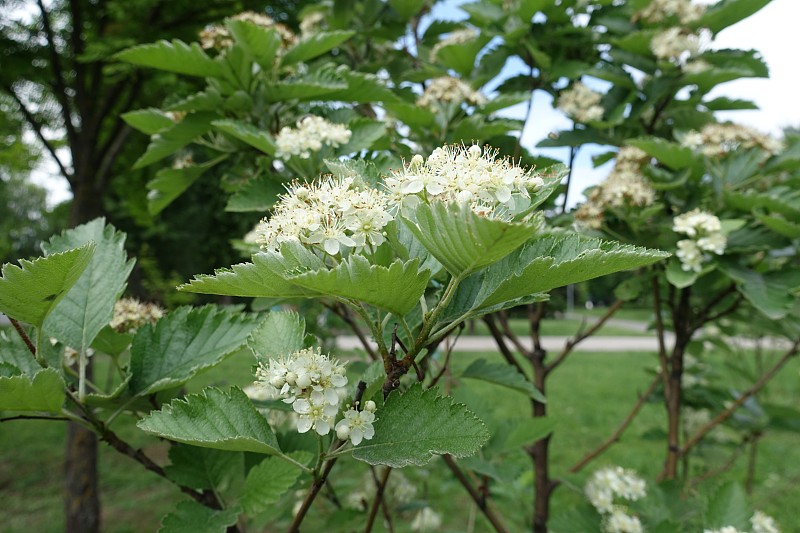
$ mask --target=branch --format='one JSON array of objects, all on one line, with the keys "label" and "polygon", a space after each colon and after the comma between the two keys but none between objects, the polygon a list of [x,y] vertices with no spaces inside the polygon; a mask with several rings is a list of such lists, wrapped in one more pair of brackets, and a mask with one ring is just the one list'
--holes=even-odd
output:
[{"label": "branch", "polygon": [[456,334],[455,338],[452,342],[448,342],[445,340],[446,349],[445,356],[441,369],[437,375],[433,377],[428,387],[431,388],[435,386],[440,380],[448,368],[448,366],[454,347],[458,339],[459,339],[464,328],[464,324],[462,322]]},{"label": "branch", "polygon": [[503,331],[503,335],[509,339],[516,349],[527,357],[529,352],[521,342],[514,332],[511,330],[506,313],[501,311],[502,312],[497,313]]},{"label": "branch", "polygon": [[669,388],[668,383],[669,363],[666,351],[665,340],[665,335],[663,321],[661,313],[661,294],[657,275],[654,273],[652,279],[655,317],[658,345],[658,355],[660,363],[660,374],[662,378],[664,387],[664,395],[669,400]]},{"label": "branch", "polygon": [[371,506],[366,526],[365,527],[365,533],[370,533],[374,524],[378,509],[384,502],[383,498],[386,485],[392,468],[387,466],[379,480],[376,474],[374,468],[371,468],[372,475],[376,486],[376,494]]},{"label": "branch", "polygon": [[9,317],[11,323],[23,340],[31,354],[36,358],[36,349],[31,339],[24,330],[19,322],[15,319]]},{"label": "branch", "polygon": [[564,362],[564,361],[578,344],[587,338],[591,336],[603,326],[624,304],[623,300],[618,299],[610,306],[603,316],[598,319],[593,325],[584,331],[578,333],[572,338],[568,340],[560,353],[550,364],[545,367],[545,374],[547,375]]},{"label": "branch", "polygon": [[489,500],[482,495],[475,489],[470,481],[456,463],[452,456],[445,454],[442,458],[458,480],[467,491],[473,500],[491,524],[496,532],[501,533],[508,533],[508,530],[500,518],[496,514],[494,509]]},{"label": "branch", "polygon": [[738,294],[735,300],[726,308],[714,314],[707,317],[707,322],[711,322],[728,315],[734,312],[744,300],[744,296],[742,294]]},{"label": "branch", "polygon": [[543,351],[541,344],[540,325],[541,319],[544,313],[545,306],[545,302],[540,302],[534,306],[534,304],[528,304],[528,313],[530,329],[530,336],[532,340],[534,353],[539,353]]},{"label": "branch", "polygon": [[0,418],[0,422],[6,422],[16,420],[47,420],[64,421],[68,421],[72,419],[65,417],[39,416],[37,415],[18,415],[15,416]]},{"label": "branch", "polygon": [[715,306],[721,302],[725,297],[735,292],[736,292],[736,285],[732,282],[726,289],[720,292],[713,298],[709,302],[700,312],[696,314],[697,319],[694,325],[696,327],[700,327],[705,323],[710,321],[708,317]]},{"label": "branch", "polygon": [[639,399],[627,416],[611,435],[599,446],[587,454],[569,469],[569,473],[577,473],[589,463],[595,459],[603,453],[615,443],[618,442],[621,436],[626,430],[638,414],[642,407],[653,393],[661,379],[659,375],[652,381],[645,392],[639,396]]},{"label": "branch", "polygon": [[706,435],[712,429],[729,418],[746,400],[761,390],[792,357],[796,356],[800,345],[800,338],[793,343],[793,344],[775,365],[760,377],[753,386],[742,394],[725,410],[712,420],[699,429],[693,436],[689,438],[679,452],[679,455],[684,455]]},{"label": "branch", "polygon": [[484,321],[487,325],[500,351],[507,363],[514,367],[519,373],[526,376],[526,374],[521,366],[517,361],[508,347],[503,336],[503,335],[497,327],[492,316],[488,315],[484,317]]},{"label": "branch", "polygon": [[355,334],[361,343],[371,360],[376,361],[379,359],[372,345],[366,337],[363,331],[357,322],[353,318],[348,308],[342,304],[337,302],[332,305],[323,301],[323,305],[332,311],[338,316],[344,320]]},{"label": "branch", "polygon": [[690,490],[700,483],[706,480],[730,470],[746,448],[747,444],[754,440],[754,435],[747,435],[737,447],[725,462],[716,468],[709,469],[702,474],[688,481],[684,490]]}]

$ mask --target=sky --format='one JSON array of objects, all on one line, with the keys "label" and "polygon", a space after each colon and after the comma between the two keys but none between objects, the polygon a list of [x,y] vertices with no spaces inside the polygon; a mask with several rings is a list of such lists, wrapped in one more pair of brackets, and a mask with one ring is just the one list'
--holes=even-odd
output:
[{"label": "sky", "polygon": [[[800,75],[797,56],[800,51],[800,32],[796,28],[800,15],[800,0],[773,0],[770,4],[754,15],[722,31],[713,42],[713,48],[755,49],[761,52],[770,69],[770,78],[739,80],[720,85],[708,97],[724,96],[753,100],[761,109],[755,110],[724,112],[716,114],[720,120],[733,120],[777,136],[785,126],[800,126],[800,104],[797,97]],[[535,96],[532,117],[523,133],[522,144],[536,152],[566,161],[568,154],[567,149],[535,150],[535,144],[552,132],[571,128],[571,122],[559,111],[554,110],[549,96],[540,91]],[[567,205],[574,205],[582,200],[584,189],[601,181],[610,172],[611,162],[596,169],[591,164],[591,156],[608,150],[601,147],[589,146],[580,151],[573,167],[573,183]],[[48,188],[48,203],[54,205],[71,197],[66,181],[59,176],[55,162],[47,161],[32,176],[32,180]],[[454,20],[465,18],[465,14],[453,6],[460,2],[447,2],[438,5],[432,15],[436,18]],[[512,113],[521,118],[524,114],[524,105],[511,109]]]}]

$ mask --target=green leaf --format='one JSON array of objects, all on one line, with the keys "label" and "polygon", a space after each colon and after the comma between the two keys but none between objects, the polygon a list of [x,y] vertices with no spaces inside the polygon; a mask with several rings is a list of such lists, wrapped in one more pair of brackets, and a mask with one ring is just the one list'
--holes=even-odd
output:
[{"label": "green leaf", "polygon": [[450,454],[457,457],[465,457],[474,454],[490,437],[485,425],[461,404],[454,403],[451,397],[438,395],[437,388],[424,390],[419,382],[402,394],[395,390],[390,394],[383,408],[377,411],[377,419],[374,425],[375,435],[372,440],[362,442],[352,453],[353,457],[373,465],[381,464],[397,468],[413,464],[419,466],[427,464],[434,454]]},{"label": "green leaf", "polygon": [[334,94],[340,94],[340,91],[347,89],[347,85],[339,79],[334,78],[330,79],[309,77],[308,79],[299,79],[295,81],[283,82],[278,82],[269,86],[267,94],[265,96],[269,102],[278,102],[291,100],[304,101],[319,99],[328,99],[327,95]]},{"label": "green leaf", "polygon": [[222,156],[197,165],[192,165],[181,168],[165,168],[158,171],[153,179],[146,184],[148,191],[147,197],[149,214],[155,215],[159,213],[190,187],[205,171],[227,158],[227,156]]},{"label": "green leaf", "polygon": [[169,456],[171,464],[163,468],[167,477],[177,483],[198,490],[210,489],[218,493],[229,488],[237,474],[242,475],[244,467],[244,458],[242,452],[232,452],[179,444],[170,447]]},{"label": "green leaf", "polygon": [[331,31],[327,32],[318,32],[306,37],[301,40],[288,50],[282,59],[282,65],[288,65],[309,60],[319,56],[338,46],[352,37],[356,33],[353,31]]},{"label": "green leaf", "polygon": [[214,510],[195,501],[183,501],[178,503],[175,510],[163,518],[159,533],[225,533],[229,526],[235,525],[238,519],[239,509]]},{"label": "green leaf", "polygon": [[131,348],[130,370],[132,374],[130,385],[131,392],[137,395],[148,394],[183,384],[198,372],[217,364],[243,344],[257,323],[256,316],[225,310],[210,305],[199,308],[184,307],[177,309],[158,321],[155,326],[145,325],[136,332]]},{"label": "green leaf", "polygon": [[794,293],[800,286],[800,271],[794,269],[765,274],[761,274],[742,267],[731,261],[720,261],[719,268],[737,283],[738,289],[747,300],[764,315],[773,320],[779,320],[785,317],[791,310],[796,300]]},{"label": "green leaf", "polygon": [[104,326],[94,339],[91,345],[92,348],[102,353],[117,357],[129,347],[133,339],[133,335],[125,333],[119,333],[109,326]]},{"label": "green leaf", "polygon": [[352,133],[351,137],[347,144],[337,149],[337,153],[342,154],[348,154],[370,149],[374,142],[384,137],[386,133],[386,123],[381,121],[375,121],[367,119],[360,119],[351,122],[348,126]]},{"label": "green leaf", "polygon": [[203,447],[233,451],[247,451],[272,455],[280,454],[276,438],[265,418],[256,409],[250,400],[241,389],[234,387],[228,393],[216,388],[207,388],[200,394],[187,395],[185,400],[176,399],[158,411],[153,411],[138,422],[137,426],[144,431],[170,440]]},{"label": "green leaf", "polygon": [[364,256],[352,255],[331,270],[319,270],[288,278],[290,282],[324,295],[331,295],[367,303],[399,315],[404,315],[416,305],[424,292],[430,277],[430,272],[426,270],[420,271],[418,259],[404,263],[398,260],[392,263],[388,268],[378,265],[372,265]]},{"label": "green leaf", "polygon": [[251,124],[240,121],[227,119],[223,120],[216,120],[211,123],[214,127],[269,155],[274,155],[276,147],[274,141],[269,133],[256,127]]},{"label": "green leaf", "polygon": [[16,368],[21,373],[29,376],[33,376],[42,368],[37,362],[33,355],[18,333],[9,329],[0,328],[0,363]]},{"label": "green leaf", "polygon": [[326,99],[350,102],[366,103],[383,102],[401,102],[400,98],[382,81],[376,76],[372,74],[351,71],[342,66],[337,68],[336,72],[347,85],[346,89],[340,91],[336,91],[326,95]]},{"label": "green leaf", "polygon": [[527,224],[506,222],[481,217],[472,212],[470,208],[452,204],[445,206],[442,202],[431,205],[423,204],[416,208],[416,220],[402,219],[406,225],[432,255],[454,276],[463,276],[476,271],[506,256],[535,234],[537,228]]},{"label": "green leaf", "polygon": [[281,39],[276,30],[269,28],[262,27],[249,21],[239,20],[227,20],[226,25],[237,43],[244,51],[244,52],[265,70],[269,71],[272,67],[277,53],[281,45]]},{"label": "green leaf", "polygon": [[18,375],[10,377],[0,377],[0,411],[42,411],[56,413],[60,413],[65,397],[65,385],[58,371],[52,367],[38,371],[33,377],[26,375]]},{"label": "green leaf", "polygon": [[20,266],[4,264],[0,281],[0,311],[11,318],[39,327],[77,281],[91,260],[96,248],[95,244],[86,244],[78,248],[31,261],[20,259]]},{"label": "green leaf", "polygon": [[567,509],[555,515],[548,525],[554,533],[572,533],[576,532],[587,533],[602,533],[601,524],[601,517],[595,509],[586,503],[579,504],[579,506]]},{"label": "green leaf", "polygon": [[222,64],[209,57],[197,43],[187,44],[179,40],[168,41],[162,40],[155,43],[136,46],[120,52],[115,56],[118,60],[129,63],[192,76],[221,78],[225,75]]},{"label": "green leaf", "polygon": [[97,335],[113,318],[115,302],[125,288],[127,279],[134,265],[134,260],[127,260],[127,254],[125,250],[125,234],[106,224],[102,217],[76,227],[51,238],[49,242],[43,243],[42,247],[47,255],[58,253],[92,242],[96,242],[96,250],[89,264],[75,284],[45,321],[43,328],[48,334],[81,353],[89,347]]},{"label": "green leaf", "polygon": [[[293,487],[303,472],[291,463],[274,458],[266,458],[259,464],[251,469],[248,473],[240,499],[240,503],[246,514],[253,516],[265,511],[274,504]],[[312,457],[308,452],[296,452],[289,455],[302,464],[308,463]]]},{"label": "green leaf", "polygon": [[546,402],[544,395],[523,375],[518,372],[515,368],[507,364],[495,364],[489,363],[484,359],[477,359],[462,373],[462,377],[480,380],[506,387],[524,394],[537,401],[542,403]]},{"label": "green leaf", "polygon": [[390,6],[397,12],[401,19],[406,20],[410,19],[414,15],[418,13],[424,4],[424,0],[389,0]]},{"label": "green leaf", "polygon": [[544,438],[548,435],[552,433],[557,424],[557,419],[550,417],[538,417],[520,421],[515,420],[515,426],[508,435],[504,443],[504,448],[510,450],[517,449],[522,446],[533,443]]},{"label": "green leaf", "polygon": [[749,529],[749,518],[752,513],[743,489],[736,482],[727,482],[710,499],[705,517],[704,525],[705,529],[719,529],[729,525],[739,530]]},{"label": "green leaf", "polygon": [[211,112],[199,112],[188,115],[171,127],[153,135],[146,151],[135,163],[133,168],[137,169],[145,167],[172,155],[198,137],[206,133],[211,127],[211,122],[219,115]]},{"label": "green leaf", "polygon": [[305,321],[296,312],[271,312],[266,317],[257,327],[252,330],[246,341],[256,359],[260,362],[265,362],[270,359],[276,359],[304,348],[305,344]]},{"label": "green leaf", "polygon": [[699,28],[707,28],[715,34],[728,27],[752,15],[768,4],[771,0],[723,0],[710,6],[701,18],[691,24]]},{"label": "green leaf", "polygon": [[139,131],[148,135],[152,135],[169,128],[175,124],[172,119],[159,109],[151,108],[147,109],[132,111],[122,114],[121,117],[128,125]]},{"label": "green leaf", "polygon": [[667,281],[672,285],[678,288],[685,288],[694,284],[700,275],[701,274],[692,270],[689,271],[683,270],[681,263],[677,258],[673,258],[668,264],[665,272]]},{"label": "green leaf", "polygon": [[264,174],[248,181],[238,189],[230,196],[226,205],[225,210],[231,212],[250,212],[257,211],[262,213],[271,209],[278,200],[280,195],[287,191],[281,182],[277,181],[276,176]]},{"label": "green leaf", "polygon": [[694,163],[696,156],[690,148],[684,147],[676,143],[667,141],[663,139],[655,137],[640,137],[640,138],[629,140],[627,144],[637,147],[666,165],[668,167],[674,170],[678,170],[686,168]]}]

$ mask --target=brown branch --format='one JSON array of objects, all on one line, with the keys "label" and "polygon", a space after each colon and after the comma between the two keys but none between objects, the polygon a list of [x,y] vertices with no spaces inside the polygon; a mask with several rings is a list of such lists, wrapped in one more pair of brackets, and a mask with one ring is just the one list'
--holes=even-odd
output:
[{"label": "brown branch", "polygon": [[502,355],[508,364],[514,367],[517,371],[523,375],[526,375],[523,369],[516,359],[506,343],[503,335],[494,322],[494,318],[490,315],[484,316],[484,321],[487,325]]},{"label": "brown branch", "polygon": [[709,422],[696,431],[694,435],[688,439],[679,452],[680,455],[684,455],[706,435],[712,429],[726,420],[749,398],[760,391],[792,357],[796,356],[800,345],[800,338],[793,343],[793,344],[775,365],[760,377],[748,390],[743,393],[726,409]]},{"label": "brown branch", "polygon": [[694,325],[696,327],[700,327],[705,323],[710,321],[707,317],[709,316],[714,307],[718,304],[727,296],[735,292],[736,292],[736,285],[732,283],[724,290],[719,292],[715,297],[711,299],[705,307],[696,314],[697,319]]},{"label": "brown branch", "polygon": [[442,458],[458,480],[467,491],[470,496],[487,519],[491,524],[496,532],[501,533],[508,533],[508,529],[497,514],[490,500],[487,499],[476,490],[452,457],[448,454],[444,454]]},{"label": "brown branch", "polygon": [[0,422],[6,422],[16,420],[47,420],[64,421],[68,421],[71,419],[67,417],[38,416],[36,415],[19,415],[15,416],[0,418]]},{"label": "brown branch", "polygon": [[371,360],[375,361],[380,359],[358,323],[354,320],[348,308],[342,304],[337,302],[332,305],[324,302],[323,305],[332,311],[338,316],[344,320],[355,334],[361,343]]},{"label": "brown branch", "polygon": [[729,306],[722,310],[712,315],[708,315],[706,322],[711,322],[728,315],[736,311],[745,298],[742,294],[738,294],[736,298]]},{"label": "brown branch", "polygon": [[19,322],[15,319],[9,317],[10,322],[23,340],[31,354],[36,358],[36,349],[31,339],[24,330]]},{"label": "brown branch", "polygon": [[372,475],[376,486],[376,493],[372,503],[365,528],[365,533],[370,533],[374,524],[378,509],[380,507],[385,503],[383,499],[385,488],[392,468],[387,466],[379,480],[376,474],[374,468],[371,468]]},{"label": "brown branch", "polygon": [[435,387],[447,370],[449,363],[454,347],[464,328],[463,322],[458,329],[456,336],[452,343],[446,343],[446,349],[444,361],[440,370],[437,375],[432,378],[429,388]]},{"label": "brown branch", "polygon": [[661,380],[661,376],[657,376],[652,381],[645,392],[640,395],[637,402],[627,416],[609,437],[599,446],[585,455],[582,459],[572,466],[569,470],[570,474],[578,472],[588,464],[602,454],[615,443],[618,442],[621,436],[627,429],[638,414],[643,406],[655,390],[658,384]]},{"label": "brown branch", "polygon": [[691,490],[692,488],[706,480],[730,470],[746,448],[748,443],[753,440],[753,435],[747,435],[737,448],[733,452],[726,461],[716,468],[709,469],[702,474],[693,478],[686,483],[685,491]]},{"label": "brown branch", "polygon": [[501,311],[497,314],[504,336],[509,339],[514,346],[516,350],[523,354],[528,354],[529,352],[517,336],[512,330],[509,323],[507,314]]},{"label": "brown branch", "polygon": [[669,363],[666,350],[665,339],[665,333],[661,309],[661,293],[659,285],[658,276],[654,273],[652,279],[654,303],[655,318],[658,346],[658,355],[660,363],[660,374],[663,380],[664,394],[667,399],[670,393],[668,380],[669,370]]},{"label": "brown branch", "polygon": [[545,367],[545,374],[547,375],[564,362],[564,361],[578,344],[598,331],[624,304],[623,300],[618,299],[610,306],[603,316],[598,319],[593,325],[584,331],[577,333],[574,337],[569,339],[559,354],[550,364]]},{"label": "brown branch", "polygon": [[540,302],[534,306],[534,304],[528,304],[528,312],[530,331],[530,335],[533,345],[533,352],[536,353],[542,352],[540,329],[541,320],[544,313],[545,306],[545,302]]}]

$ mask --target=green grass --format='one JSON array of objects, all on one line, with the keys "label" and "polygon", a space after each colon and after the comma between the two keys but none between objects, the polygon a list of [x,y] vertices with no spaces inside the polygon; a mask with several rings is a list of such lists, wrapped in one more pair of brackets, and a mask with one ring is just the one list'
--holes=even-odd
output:
[{"label": "green grass", "polygon": [[[558,420],[551,446],[553,476],[561,477],[569,466],[604,439],[624,417],[649,378],[646,370],[656,365],[653,353],[575,353],[552,375],[547,392],[549,413]],[[2,531],[63,531],[62,476],[65,433],[62,423],[37,421],[15,421],[0,425],[0,492],[6,513]],[[104,532],[155,531],[162,517],[184,498],[171,484],[143,470],[140,466],[101,443],[100,452]],[[776,517],[786,533],[799,532],[800,512],[792,502],[800,501],[800,439],[797,434],[773,432],[766,435],[758,449],[758,466],[755,491],[751,497],[756,507]],[[554,493],[553,514],[582,502],[581,485],[594,469],[611,463],[635,469],[650,480],[661,470],[665,446],[663,441],[644,438],[648,431],[664,427],[663,407],[655,402],[646,406],[618,444],[576,476],[566,476],[567,482]],[[433,461],[428,468],[402,471],[419,486],[417,499],[426,501],[445,516],[443,531],[465,531],[471,505],[460,486],[453,481],[440,461]],[[470,387],[453,387],[453,394],[493,427],[502,429],[530,407],[524,395],[477,381],[454,378],[441,384],[445,390],[461,381]],[[513,452],[499,465],[508,481],[493,486],[500,510],[516,532],[526,526],[514,520],[529,503],[532,495],[529,459],[521,452]],[[197,378],[189,389],[194,390],[209,384],[226,387],[232,384],[243,385],[251,381],[252,360],[239,354]],[[767,389],[768,398],[787,406],[800,403],[800,361],[794,359]],[[130,420],[120,419],[112,428],[163,465],[166,461],[164,444],[141,434]],[[341,496],[363,485],[364,464],[342,459],[331,476]],[[310,514],[307,531],[336,530],[328,503],[320,500]],[[479,356],[497,360],[497,354],[459,353],[453,356],[454,376]],[[720,464],[731,450],[716,446],[705,449],[711,465]],[[744,461],[740,459],[733,469],[723,475],[723,479],[744,480]],[[413,509],[398,517],[396,531],[407,531]],[[363,514],[346,516],[355,529],[363,527]],[[720,357],[711,357],[711,362],[722,374],[727,372]],[[285,498],[276,510],[292,508],[294,498]],[[478,516],[474,531],[487,531],[488,525]],[[730,386],[741,385],[737,377],[729,375]],[[285,517],[281,526],[268,531],[285,531]],[[715,480],[700,487],[705,490],[719,481]],[[380,525],[373,531],[384,531]]]}]

